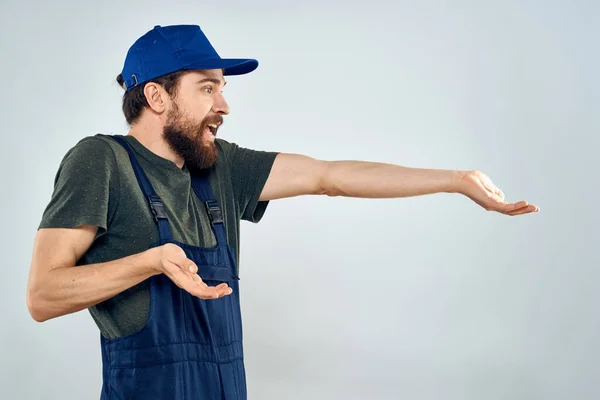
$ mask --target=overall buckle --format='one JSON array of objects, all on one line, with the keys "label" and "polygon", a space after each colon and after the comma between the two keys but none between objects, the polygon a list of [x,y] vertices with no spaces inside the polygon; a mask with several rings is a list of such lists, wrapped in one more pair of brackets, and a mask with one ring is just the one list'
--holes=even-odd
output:
[{"label": "overall buckle", "polygon": [[224,221],[221,209],[218,202],[214,200],[210,200],[205,202],[205,206],[211,222],[211,225],[214,227],[215,224],[223,224]]},{"label": "overall buckle", "polygon": [[165,207],[162,201],[158,195],[154,195],[148,197],[149,204],[155,221],[157,224],[159,219],[167,219],[167,215]]}]

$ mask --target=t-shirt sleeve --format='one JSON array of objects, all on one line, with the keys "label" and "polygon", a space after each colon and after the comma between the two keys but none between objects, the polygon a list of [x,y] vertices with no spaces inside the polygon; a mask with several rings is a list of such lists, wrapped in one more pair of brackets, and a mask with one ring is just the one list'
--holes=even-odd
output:
[{"label": "t-shirt sleeve", "polygon": [[270,174],[273,164],[278,153],[270,151],[261,151],[245,148],[223,140],[220,140],[221,147],[225,154],[231,178],[234,195],[241,214],[241,219],[254,223],[258,223],[262,218],[269,203],[268,201],[259,201],[259,198]]},{"label": "t-shirt sleeve", "polygon": [[108,227],[110,217],[115,208],[118,201],[119,190],[118,173],[116,158],[110,145],[100,138],[96,137],[88,137],[83,139],[68,151],[61,162],[55,177],[54,188],[50,200],[43,213],[39,228],[73,228],[86,224],[98,226],[98,236],[104,234]]}]

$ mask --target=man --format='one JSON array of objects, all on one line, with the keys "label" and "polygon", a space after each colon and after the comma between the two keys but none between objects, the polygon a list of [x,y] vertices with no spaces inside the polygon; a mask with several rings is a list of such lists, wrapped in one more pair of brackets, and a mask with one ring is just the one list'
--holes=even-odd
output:
[{"label": "man", "polygon": [[461,193],[488,210],[515,216],[538,211],[538,207],[524,201],[508,204],[500,190],[484,175],[476,171],[452,171],[406,168],[390,164],[359,162],[324,162],[300,155],[249,150],[215,137],[229,110],[222,93],[226,75],[248,74],[259,66],[255,59],[221,59],[198,26],[182,25],[164,27],[156,26],[131,45],[118,81],[124,88],[123,111],[130,128],[129,135],[97,135],[83,139],[66,154],[56,176],[54,192],[43,216],[35,241],[26,301],[32,317],[39,322],[88,308],[100,330],[103,367],[102,399],[246,399],[246,389],[238,281],[239,221],[260,221],[270,200],[308,194],[373,198],[395,198],[443,192]]}]

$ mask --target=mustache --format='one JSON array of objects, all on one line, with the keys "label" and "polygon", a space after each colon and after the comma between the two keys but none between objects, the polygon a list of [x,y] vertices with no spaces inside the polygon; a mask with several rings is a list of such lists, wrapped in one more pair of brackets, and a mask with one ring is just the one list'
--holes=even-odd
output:
[{"label": "mustache", "polygon": [[214,114],[216,115],[210,116],[205,118],[202,125],[205,126],[212,124],[216,124],[219,128],[224,122],[224,121],[223,117],[219,114]]}]

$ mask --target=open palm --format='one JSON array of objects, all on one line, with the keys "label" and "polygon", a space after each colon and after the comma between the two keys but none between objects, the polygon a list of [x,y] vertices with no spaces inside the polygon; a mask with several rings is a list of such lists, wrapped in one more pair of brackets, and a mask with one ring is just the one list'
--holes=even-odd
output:
[{"label": "open palm", "polygon": [[506,202],[504,194],[498,187],[494,185],[490,178],[484,174],[478,171],[468,171],[463,174],[460,180],[459,187],[459,192],[473,200],[476,203],[488,211],[494,211],[511,216],[521,215],[539,211],[539,207],[522,200],[515,203]]}]

